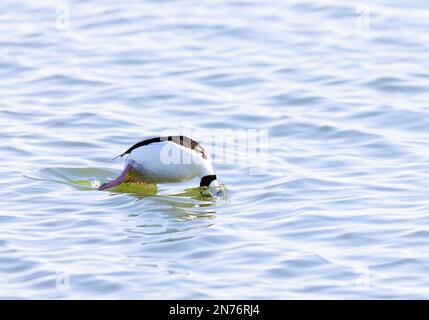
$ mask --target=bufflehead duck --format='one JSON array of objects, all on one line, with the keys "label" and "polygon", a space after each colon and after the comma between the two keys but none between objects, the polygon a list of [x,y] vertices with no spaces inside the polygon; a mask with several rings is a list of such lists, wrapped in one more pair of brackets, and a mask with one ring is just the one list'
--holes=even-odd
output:
[{"label": "bufflehead duck", "polygon": [[118,186],[122,183],[129,180],[150,183],[177,182],[191,179],[197,176],[201,178],[200,187],[204,187],[216,188],[220,186],[214,173],[211,159],[209,153],[197,142],[185,136],[163,136],[144,140],[137,143],[117,157],[127,156],[124,169],[120,175],[115,179],[101,185],[98,189],[103,190]]}]

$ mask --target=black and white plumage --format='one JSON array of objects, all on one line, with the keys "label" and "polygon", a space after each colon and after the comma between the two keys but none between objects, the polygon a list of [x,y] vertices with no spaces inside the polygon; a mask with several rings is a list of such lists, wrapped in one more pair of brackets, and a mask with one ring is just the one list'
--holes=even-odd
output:
[{"label": "black and white plumage", "polygon": [[148,183],[177,182],[191,179],[197,176],[201,178],[200,186],[215,187],[220,187],[214,172],[211,159],[209,153],[197,142],[185,136],[163,136],[144,140],[135,144],[118,157],[128,156],[126,160],[124,169],[119,177],[100,186],[98,190],[103,190],[117,186],[124,182],[130,176],[135,180]]}]

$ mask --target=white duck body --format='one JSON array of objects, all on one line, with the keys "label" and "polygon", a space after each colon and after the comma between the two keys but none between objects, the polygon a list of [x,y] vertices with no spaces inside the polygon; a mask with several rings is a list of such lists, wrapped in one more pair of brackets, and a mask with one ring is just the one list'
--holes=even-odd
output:
[{"label": "white duck body", "polygon": [[126,160],[126,166],[131,165],[131,174],[144,182],[152,183],[177,182],[188,180],[197,177],[201,178],[208,175],[214,175],[212,164],[210,156],[206,153],[206,159],[203,158],[201,154],[192,149],[171,141],[163,141],[159,142],[155,142],[133,149]]},{"label": "white duck body", "polygon": [[207,151],[197,142],[189,138],[182,136],[168,136],[152,138],[138,142],[119,156],[121,157],[128,155],[125,163],[125,167],[121,174],[115,179],[105,183],[97,189],[103,190],[118,186],[122,183],[128,180],[129,175],[134,180],[149,183],[178,182],[191,179],[197,176],[201,178],[200,186],[204,186],[212,188],[216,188],[220,187],[213,169],[211,159]]}]

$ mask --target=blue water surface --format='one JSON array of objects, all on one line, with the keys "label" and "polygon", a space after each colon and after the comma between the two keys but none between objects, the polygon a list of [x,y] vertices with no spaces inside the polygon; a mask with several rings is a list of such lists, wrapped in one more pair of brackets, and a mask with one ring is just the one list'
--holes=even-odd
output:
[{"label": "blue water surface", "polygon": [[[215,299],[428,298],[429,290],[429,6],[428,1],[326,1],[188,0],[166,1],[2,1],[0,10],[0,298]],[[181,184],[162,184],[137,192],[99,192],[92,189],[97,183],[116,176],[124,161],[111,159],[141,139],[180,129],[185,125],[203,133],[192,137],[207,143],[205,134],[218,129],[269,131],[269,168],[255,173],[246,161],[215,163],[216,174],[229,191],[228,199],[201,198],[193,187],[199,183],[195,180]]]}]

